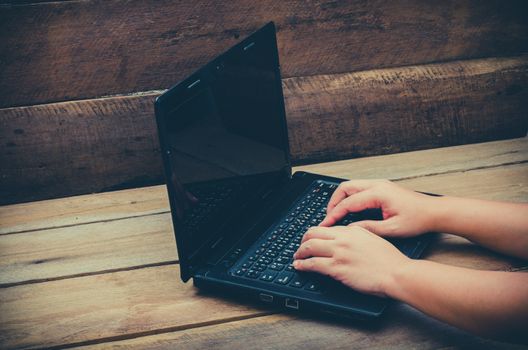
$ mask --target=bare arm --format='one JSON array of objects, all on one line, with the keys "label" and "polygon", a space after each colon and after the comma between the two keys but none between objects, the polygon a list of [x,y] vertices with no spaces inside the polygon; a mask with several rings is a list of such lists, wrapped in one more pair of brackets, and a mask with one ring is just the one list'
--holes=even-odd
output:
[{"label": "bare arm", "polygon": [[382,208],[384,221],[362,221],[353,224],[367,229],[381,236],[394,237],[412,236],[430,231],[445,232],[459,235],[496,251],[521,258],[528,259],[528,204],[522,203],[508,203],[451,197],[432,197],[409,190],[385,180],[359,180],[345,182],[340,185],[333,195],[328,206],[327,216],[320,226],[331,226],[349,212],[359,211],[368,208]]},{"label": "bare arm", "polygon": [[360,227],[347,227],[337,226],[332,228],[322,227],[312,228],[305,234],[301,245],[295,255],[294,267],[301,271],[313,271],[328,275],[350,287],[362,292],[395,298],[411,305],[435,318],[480,335],[499,339],[525,343],[528,341],[526,329],[528,322],[528,274],[520,272],[479,271],[444,265],[428,261],[409,259],[388,242],[376,235]]},{"label": "bare arm", "polygon": [[520,203],[509,203],[450,197],[435,198],[433,205],[437,208],[433,211],[432,231],[452,233],[466,238],[481,245],[505,254],[522,258],[528,260],[528,204]]},{"label": "bare arm", "polygon": [[440,264],[424,260],[414,260],[394,271],[391,282],[386,287],[384,294],[407,303],[427,314],[450,324],[469,331],[479,335],[503,340],[527,343],[526,326],[528,322],[528,274],[520,272],[484,271],[473,270]]},{"label": "bare arm", "polygon": [[[527,342],[526,324],[528,324],[528,274],[520,272],[479,271],[444,265],[432,262],[409,259],[389,243],[379,237],[408,237],[431,231],[447,232],[460,235],[470,240],[501,252],[523,258],[528,259],[528,204],[503,203],[448,197],[431,197],[405,189],[388,181],[359,180],[342,183],[332,196],[327,209],[327,216],[319,227],[312,228],[305,234],[301,245],[295,255],[294,267],[301,271],[313,271],[328,275],[361,292],[391,297],[401,300],[434,317],[456,326],[481,335],[520,342]],[[349,227],[338,226],[329,228],[349,212],[359,211],[368,208],[381,208],[384,220],[356,222]]]}]

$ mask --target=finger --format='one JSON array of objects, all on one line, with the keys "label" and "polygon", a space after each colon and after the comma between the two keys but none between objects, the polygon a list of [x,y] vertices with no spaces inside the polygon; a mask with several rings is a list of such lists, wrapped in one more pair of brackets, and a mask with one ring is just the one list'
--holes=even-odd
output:
[{"label": "finger", "polygon": [[330,211],[325,218],[320,224],[320,226],[330,226],[334,225],[345,216],[350,212],[356,212],[372,208],[377,208],[380,206],[378,197],[370,190],[366,190],[352,195],[343,200]]},{"label": "finger", "polygon": [[380,236],[391,235],[393,232],[393,222],[391,218],[386,220],[365,220],[352,223],[347,226],[358,226],[363,228],[367,230]]},{"label": "finger", "polygon": [[331,211],[335,206],[345,198],[355,193],[363,191],[372,187],[376,182],[376,180],[349,180],[351,181],[342,182],[336,189],[331,197],[327,206],[327,213]]},{"label": "finger", "polygon": [[326,240],[322,239],[311,239],[300,245],[300,246],[293,256],[294,259],[303,259],[309,257],[329,257],[333,256],[333,252],[334,250],[331,241]]},{"label": "finger", "polygon": [[330,275],[332,271],[332,259],[327,257],[313,257],[308,259],[300,260],[295,260],[293,263],[294,268],[299,271],[308,271],[317,272],[326,275]]},{"label": "finger", "polygon": [[329,228],[321,227],[311,227],[303,236],[302,241],[301,239],[301,244],[308,240],[316,238],[319,239],[335,239],[336,235],[333,231],[334,230],[329,230]]},{"label": "finger", "polygon": [[341,187],[343,185],[339,185],[332,195],[327,206],[326,211],[327,213],[331,211],[336,205],[348,196],[348,194],[345,189]]}]

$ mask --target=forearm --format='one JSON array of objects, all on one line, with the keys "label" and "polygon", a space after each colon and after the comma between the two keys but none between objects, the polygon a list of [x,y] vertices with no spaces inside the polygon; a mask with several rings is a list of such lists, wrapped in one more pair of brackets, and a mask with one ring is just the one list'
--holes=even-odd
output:
[{"label": "forearm", "polygon": [[480,271],[444,265],[424,260],[412,260],[395,270],[385,287],[385,294],[409,304],[427,314],[445,322],[477,334],[489,337],[526,342],[526,326],[528,322],[528,274],[520,272],[508,272]]},{"label": "forearm", "polygon": [[481,200],[450,197],[440,197],[432,200],[432,230],[439,232],[444,232],[456,234],[491,249],[510,255],[528,259],[528,204],[495,202]]}]

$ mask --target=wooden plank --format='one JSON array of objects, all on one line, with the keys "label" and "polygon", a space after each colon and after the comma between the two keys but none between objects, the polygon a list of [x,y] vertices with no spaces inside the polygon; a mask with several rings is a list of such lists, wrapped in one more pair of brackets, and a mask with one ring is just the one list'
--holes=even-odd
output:
[{"label": "wooden plank", "polygon": [[522,163],[528,161],[528,138],[524,137],[511,140],[487,142],[475,144],[447,147],[377,156],[306,165],[294,167],[294,171],[304,171],[347,179],[390,179],[396,181],[412,178],[435,175],[478,169],[497,167],[501,165],[508,165]]},{"label": "wooden plank", "polygon": [[4,236],[0,238],[0,287],[4,287],[24,283],[36,282],[83,275],[155,265],[177,263],[178,259],[170,214],[166,213],[105,222],[101,222]]},{"label": "wooden plank", "polygon": [[83,342],[95,339],[118,339],[125,336],[151,334],[156,332],[193,327],[230,320],[240,319],[270,313],[262,309],[258,309],[247,304],[207,296],[197,291],[191,283],[183,284],[180,279],[177,265],[171,265],[49,282],[0,289],[0,349],[27,348],[38,348]]},{"label": "wooden plank", "polygon": [[82,224],[115,220],[131,217],[140,217],[153,214],[166,213],[170,211],[166,187],[162,185],[142,188],[108,192],[26,203],[4,206],[0,206],[0,235],[14,233],[61,227],[68,227]]},{"label": "wooden plank", "polygon": [[[528,55],[515,58],[485,59],[334,75],[285,79],[284,86],[292,156],[295,163],[329,160],[406,151],[410,150],[525,136],[528,125]],[[40,199],[158,184],[163,181],[157,134],[153,117],[153,100],[156,94],[127,96],[25,107],[0,109],[0,139],[5,140],[0,147],[0,204],[30,201]]]},{"label": "wooden plank", "polygon": [[163,179],[159,145],[153,115],[153,105],[154,95],[146,96],[122,97],[0,110],[0,139],[4,140],[0,155],[1,173],[0,197],[3,204],[18,199],[24,201],[86,193],[99,192],[122,188],[132,188],[138,185],[150,185],[163,183]]},{"label": "wooden plank", "polygon": [[286,77],[334,73],[466,58],[514,55],[528,51],[527,21],[528,9],[524,1],[461,1],[441,3],[417,1],[398,2],[374,1],[367,2],[300,0],[283,2],[242,0],[225,2],[213,2],[202,0],[181,2],[126,0],[104,1],[59,1],[25,5],[3,5],[0,12],[0,40],[3,44],[0,59],[2,66],[0,73],[0,106],[17,106],[164,88],[168,87],[271,19],[278,25],[278,41],[283,70]]},{"label": "wooden plank", "polygon": [[[304,171],[344,178],[388,178],[393,180],[476,169],[495,167],[500,165],[521,163],[528,160],[528,137],[512,140],[489,142],[471,145],[457,146],[371,157],[294,167],[293,171]],[[36,202],[0,206],[0,234],[19,232],[58,227],[160,213],[169,211],[167,193],[164,185],[145,188],[125,190],[86,195]]]},{"label": "wooden plank", "polygon": [[[3,349],[44,347],[101,342],[179,330],[264,315],[268,312],[257,308],[241,300],[230,300],[200,293],[190,284],[184,284],[180,281],[176,265],[172,265],[69,279],[0,289],[0,345]],[[407,327],[414,328],[415,322],[408,321],[399,311],[397,315],[401,322],[392,322],[386,323],[405,325],[401,331],[402,335],[409,334]],[[416,328],[424,332],[420,339],[426,334],[431,334],[428,326],[425,330],[422,326]],[[411,338],[405,341],[415,342],[417,335],[411,331]],[[375,333],[385,333],[383,326]],[[424,316],[418,315],[420,321],[427,320]],[[355,331],[347,326],[344,328],[350,332]],[[389,332],[389,337],[394,337],[395,333]]]},{"label": "wooden plank", "polygon": [[[173,232],[169,213],[165,213],[104,222],[0,236],[0,287],[88,274],[97,274],[111,270],[136,268],[140,266],[173,263],[177,258]],[[409,179],[399,182],[408,187],[450,195],[470,196],[497,200],[528,201],[528,162],[517,165]],[[493,270],[506,270],[528,266],[526,262],[499,255],[478,247],[464,239],[445,234],[432,247],[426,255],[426,259],[464,267]]]},{"label": "wooden plank", "polygon": [[[288,120],[290,148],[297,162],[317,162],[370,155],[384,154],[525,136],[528,125],[528,56],[509,59],[491,59],[466,61],[363,72],[292,79],[285,81],[285,98],[288,109]],[[515,92],[509,89],[516,85]]]},{"label": "wooden plank", "polygon": [[99,344],[79,348],[84,350],[107,349],[171,349],[175,348],[188,350],[213,348],[218,349],[290,349],[294,350],[319,349],[469,349],[524,349],[526,347],[492,341],[474,336],[428,317],[406,305],[399,304],[389,309],[383,320],[376,324],[365,324],[364,322],[340,321],[327,318],[289,315],[273,315],[162,334]]},{"label": "wooden plank", "polygon": [[528,163],[524,163],[516,165],[470,171],[464,171],[459,173],[445,174],[406,179],[398,182],[400,184],[418,191],[430,192],[445,195],[476,198],[490,200],[520,202],[528,202]]}]

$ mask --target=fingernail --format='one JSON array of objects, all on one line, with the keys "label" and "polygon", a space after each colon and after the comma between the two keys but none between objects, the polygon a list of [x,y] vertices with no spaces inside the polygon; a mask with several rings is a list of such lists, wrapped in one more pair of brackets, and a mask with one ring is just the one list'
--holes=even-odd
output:
[{"label": "fingernail", "polygon": [[296,259],[293,263],[294,268],[297,268],[299,265],[299,261],[297,260]]}]

